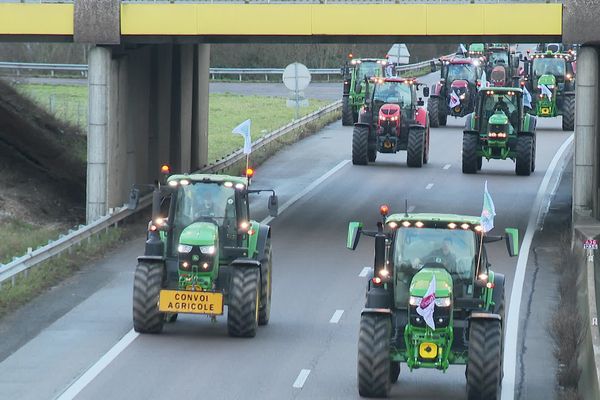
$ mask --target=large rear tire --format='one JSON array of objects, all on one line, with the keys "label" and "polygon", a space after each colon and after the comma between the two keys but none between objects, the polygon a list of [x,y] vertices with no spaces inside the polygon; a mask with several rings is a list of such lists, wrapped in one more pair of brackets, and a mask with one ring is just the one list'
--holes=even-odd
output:
[{"label": "large rear tire", "polygon": [[533,137],[532,150],[532,159],[531,168],[531,172],[534,172],[535,170],[536,156],[536,138],[535,133]]},{"label": "large rear tire", "polygon": [[425,149],[425,129],[421,128],[410,128],[409,133],[407,147],[407,163],[408,167],[412,167],[419,168],[423,166],[423,162]]},{"label": "large rear tire", "polygon": [[562,129],[565,131],[573,131],[575,123],[575,96],[568,95],[564,97],[562,122]]},{"label": "large rear tire", "polygon": [[462,161],[462,172],[466,174],[474,174],[477,172],[479,164],[478,161],[480,157],[478,157],[477,152],[479,144],[479,138],[477,134],[464,133],[463,136]]},{"label": "large rear tire", "polygon": [[135,331],[141,333],[161,333],[165,319],[165,315],[158,310],[158,302],[163,280],[163,270],[164,268],[162,264],[152,264],[141,262],[136,267],[134,276],[133,299],[133,323]]},{"label": "large rear tire", "polygon": [[396,362],[392,361],[390,365],[390,380],[392,384],[397,382],[401,371],[401,367],[400,362]]},{"label": "large rear tire", "polygon": [[391,322],[389,316],[378,314],[363,314],[361,317],[358,347],[358,364],[357,369],[359,394],[364,397],[388,397],[391,384],[391,373],[390,350]]},{"label": "large rear tire", "polygon": [[[441,126],[445,126],[447,125],[447,121],[448,115],[447,111],[444,107],[444,109],[440,109],[438,113],[439,117],[439,125]],[[441,102],[440,105],[442,104]]]},{"label": "large rear tire", "polygon": [[270,317],[271,300],[272,290],[272,258],[271,241],[269,237],[266,242],[265,253],[265,257],[261,261],[261,265],[266,266],[261,276],[261,290],[259,308],[258,324],[262,326],[268,324]]},{"label": "large rear tire", "polygon": [[495,400],[500,399],[502,375],[502,330],[500,321],[493,319],[472,319],[470,323],[469,336],[468,362],[466,371],[467,379],[467,392],[469,400]]},{"label": "large rear tire", "polygon": [[235,337],[255,337],[258,323],[259,300],[260,296],[259,273],[258,269],[251,267],[232,267],[227,319],[229,335]]},{"label": "large rear tire", "polygon": [[435,128],[440,126],[439,125],[439,98],[437,97],[430,97],[428,101],[427,107],[430,118],[430,126]]},{"label": "large rear tire", "polygon": [[524,176],[530,176],[532,168],[533,148],[533,138],[530,136],[519,136],[517,140],[516,153],[516,157],[515,170],[517,175]]},{"label": "large rear tire", "polygon": [[425,149],[423,153],[423,164],[427,164],[429,160],[430,139],[430,122],[428,117],[425,135]]},{"label": "large rear tire", "polygon": [[368,144],[369,128],[364,126],[355,126],[353,131],[352,146],[352,161],[354,165],[366,165],[368,162]]},{"label": "large rear tire", "polygon": [[354,124],[354,114],[351,105],[350,107],[349,96],[343,96],[342,101],[342,125],[345,126],[350,126]]}]

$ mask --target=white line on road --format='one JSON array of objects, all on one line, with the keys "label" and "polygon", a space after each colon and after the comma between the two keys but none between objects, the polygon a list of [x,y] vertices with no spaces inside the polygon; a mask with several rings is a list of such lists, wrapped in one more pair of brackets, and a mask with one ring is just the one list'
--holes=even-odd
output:
[{"label": "white line on road", "polygon": [[415,210],[415,206],[409,206],[407,210],[407,212],[411,213],[412,212]]},{"label": "white line on road", "polygon": [[306,369],[302,369],[300,372],[293,385],[294,388],[302,388],[306,381],[311,371],[312,370]]},{"label": "white line on road", "polygon": [[451,166],[451,164],[446,164],[443,168],[444,170],[448,170]]},{"label": "white line on road", "polygon": [[537,225],[538,216],[543,206],[542,202],[551,200],[551,198],[545,196],[549,183],[558,164],[566,150],[573,140],[573,135],[565,140],[552,160],[546,172],[538,191],[530,213],[526,231],[520,249],[510,299],[505,338],[504,365],[504,378],[502,384],[503,388],[502,395],[502,400],[514,400],[516,368],[517,346],[520,308],[521,304],[524,278],[527,265],[530,248]]},{"label": "white line on road", "polygon": [[365,277],[371,272],[373,268],[371,267],[364,267],[358,275],[360,277]]},{"label": "white line on road", "polygon": [[425,188],[426,190],[430,190],[434,185],[433,183],[429,183]]},{"label": "white line on road", "polygon": [[[76,396],[91,382],[124,350],[140,335],[132,329],[91,367],[86,371],[63,392],[56,400],[71,400]],[[292,205],[319,185],[336,172],[345,166],[351,160],[343,160],[296,195],[294,196],[279,208],[280,213]],[[308,371],[302,380],[300,386],[301,388],[311,370],[302,370],[297,382],[299,381],[304,371]],[[272,221],[273,217],[268,216],[260,224],[266,224]]]},{"label": "white line on road", "polygon": [[332,323],[337,324],[341,318],[344,312],[344,310],[336,310],[331,318],[329,322]]}]

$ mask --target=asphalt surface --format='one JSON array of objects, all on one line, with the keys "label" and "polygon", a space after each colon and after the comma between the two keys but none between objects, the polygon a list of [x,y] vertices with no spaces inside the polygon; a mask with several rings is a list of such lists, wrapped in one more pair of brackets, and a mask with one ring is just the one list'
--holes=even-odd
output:
[{"label": "asphalt surface", "polygon": [[[500,234],[505,227],[517,227],[523,237],[532,204],[550,161],[568,135],[560,130],[560,119],[538,122],[537,170],[531,177],[517,177],[511,161],[484,161],[483,170],[478,175],[462,175],[460,165],[463,120],[449,118],[447,128],[431,129],[430,163],[419,170],[406,168],[406,154],[379,155],[376,163],[365,167],[350,164],[352,128],[336,123],[271,158],[257,171],[253,186],[276,188],[282,205],[335,167],[337,171],[272,220],[274,261],[273,300],[270,325],[261,328],[254,339],[235,339],[227,336],[225,316],[212,323],[207,317],[181,316],[175,324],[166,326],[162,335],[139,335],[83,387],[77,399],[139,399],[156,398],[263,399],[359,399],[356,387],[356,353],[360,311],[364,303],[365,278],[358,277],[364,267],[372,265],[373,242],[365,236],[354,253],[344,249],[348,221],[359,220],[373,228],[378,218],[378,206],[385,201],[394,210],[403,211],[405,198],[414,212],[439,212],[477,215],[481,214],[483,186],[486,179],[497,210],[495,234]],[[89,296],[84,300],[78,298],[55,322],[45,321],[38,335],[12,351],[5,351],[6,357],[0,365],[0,398],[37,399],[55,399],[131,330],[131,298],[135,256],[143,252],[143,242],[139,240],[127,244],[82,274],[102,273],[103,285],[86,284],[83,279],[68,284],[52,294],[63,299],[79,295],[83,287],[89,286]],[[453,366],[444,374],[438,371],[418,370],[411,373],[403,366],[399,382],[393,386],[391,397],[406,399],[465,399],[464,367]],[[495,270],[506,274],[508,299],[517,261],[508,257],[503,243],[488,244],[488,256]],[[533,368],[546,368],[547,374],[530,375],[542,387],[547,387],[554,363],[550,351],[534,355],[538,363]],[[266,216],[266,197],[254,202],[258,221]],[[528,399],[549,398],[553,389],[549,393],[539,392]],[[338,322],[331,322],[337,311],[344,310]],[[7,327],[5,335],[17,334]],[[534,334],[529,340],[540,340]]]}]

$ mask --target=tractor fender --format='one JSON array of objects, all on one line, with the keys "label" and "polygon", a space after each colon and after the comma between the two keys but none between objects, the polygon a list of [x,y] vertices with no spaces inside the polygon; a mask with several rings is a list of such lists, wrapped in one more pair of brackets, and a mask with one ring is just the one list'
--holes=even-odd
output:
[{"label": "tractor fender", "polygon": [[148,256],[144,255],[142,256],[138,256],[137,258],[138,262],[144,262],[150,264],[155,264],[158,266],[162,266],[164,262],[164,257],[162,256]]},{"label": "tractor fender", "polygon": [[425,126],[422,125],[417,123],[412,123],[409,125],[409,129],[416,129],[425,130]]},{"label": "tractor fender", "polygon": [[[492,299],[496,305],[497,305],[500,300],[499,296],[504,292],[505,282],[505,276],[502,274],[498,273],[494,273],[494,277],[493,281],[494,285],[494,291],[493,289]],[[493,310],[496,311],[498,310]]]},{"label": "tractor fender", "polygon": [[537,117],[531,114],[527,114],[524,116],[523,123],[523,127],[522,132],[519,132],[519,134],[524,134],[528,133],[531,135],[535,133],[536,129],[537,121]]},{"label": "tractor fender", "polygon": [[467,114],[465,120],[465,125],[464,129],[465,133],[467,131],[476,132],[476,128],[475,123],[476,125],[476,120],[474,117],[473,113],[469,113],[471,114]]},{"label": "tractor fender", "polygon": [[563,96],[575,96],[575,91],[567,91],[563,93]]},{"label": "tractor fender", "polygon": [[271,229],[269,225],[261,224],[258,231],[258,238],[256,246],[257,258],[258,260],[262,260],[265,255],[265,250],[267,239],[271,238]]},{"label": "tractor fender", "polygon": [[463,134],[475,135],[479,135],[479,132],[477,131],[472,130],[468,129],[470,130],[465,130],[464,129]]},{"label": "tractor fender", "polygon": [[433,85],[432,86],[432,91],[431,89],[432,96],[437,96],[437,97],[441,96],[441,94],[443,86],[441,82],[438,82]]},{"label": "tractor fender", "polygon": [[390,315],[390,317],[392,313],[391,309],[387,308],[368,308],[366,307],[361,311],[361,315],[366,314],[377,314]]},{"label": "tractor fender", "polygon": [[354,124],[354,126],[361,127],[370,128],[371,125],[368,123],[362,122],[358,122]]},{"label": "tractor fender", "polygon": [[232,266],[237,267],[260,268],[261,264],[259,260],[248,258],[236,258],[229,264]]},{"label": "tractor fender", "polygon": [[425,107],[420,107],[416,110],[415,115],[415,120],[419,125],[423,127],[427,127],[428,113]]},{"label": "tractor fender", "polygon": [[497,314],[492,313],[478,312],[473,312],[469,317],[470,320],[477,319],[492,319],[501,321],[501,316]]},{"label": "tractor fender", "polygon": [[365,308],[380,309],[390,309],[392,306],[392,297],[389,291],[379,285],[378,287],[371,287],[368,291],[366,297],[366,301]]}]

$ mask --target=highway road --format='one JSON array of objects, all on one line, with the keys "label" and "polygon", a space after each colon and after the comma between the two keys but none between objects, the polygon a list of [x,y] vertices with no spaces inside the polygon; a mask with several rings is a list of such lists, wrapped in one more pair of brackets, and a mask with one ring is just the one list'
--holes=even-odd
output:
[{"label": "highway road", "polygon": [[[524,236],[532,205],[551,161],[569,134],[561,131],[559,119],[538,122],[537,170],[531,177],[517,177],[511,161],[484,161],[483,170],[478,175],[463,175],[461,169],[462,119],[450,119],[446,128],[431,129],[430,163],[420,169],[406,168],[406,154],[379,155],[376,163],[368,166],[353,166],[350,161],[352,129],[337,122],[273,157],[257,170],[254,187],[273,187],[278,191],[281,206],[295,198],[272,222],[274,258],[273,300],[270,325],[260,328],[254,339],[235,339],[227,336],[226,319],[222,317],[214,324],[206,317],[182,316],[159,335],[136,335],[131,333],[131,297],[135,257],[143,251],[142,239],[124,245],[78,277],[76,282],[50,294],[54,299],[81,295],[76,304],[9,355],[0,364],[0,398],[37,399],[67,399],[72,392],[79,399],[254,399],[359,399],[356,384],[356,357],[359,319],[364,300],[365,278],[360,276],[364,268],[372,265],[373,241],[364,237],[355,253],[344,249],[348,221],[363,220],[367,227],[374,227],[378,217],[378,206],[385,201],[394,210],[403,211],[406,198],[410,211],[456,213],[476,215],[481,214],[483,186],[486,179],[496,206],[496,234],[502,232],[504,227],[517,227]],[[451,367],[447,373],[425,370],[410,372],[403,366],[399,382],[393,386],[391,399],[465,399],[464,367]],[[488,254],[494,269],[506,275],[508,301],[517,260],[508,257],[501,242],[488,245]],[[266,218],[266,197],[253,202],[256,219]],[[83,283],[86,275],[102,274],[102,285]],[[555,362],[549,352],[537,356],[541,365]],[[82,293],[86,284],[90,291]]]}]

